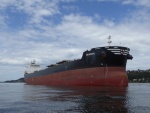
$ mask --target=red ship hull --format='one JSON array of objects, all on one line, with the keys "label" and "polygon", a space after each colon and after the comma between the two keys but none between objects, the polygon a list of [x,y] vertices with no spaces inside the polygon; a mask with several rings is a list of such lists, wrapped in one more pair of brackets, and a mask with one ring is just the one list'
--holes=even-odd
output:
[{"label": "red ship hull", "polygon": [[92,68],[87,68],[72,70],[65,71],[51,74],[40,76],[30,78],[26,78],[25,80],[27,84],[36,85],[42,85],[59,86],[128,86],[128,78],[126,74],[125,67],[94,67]]}]

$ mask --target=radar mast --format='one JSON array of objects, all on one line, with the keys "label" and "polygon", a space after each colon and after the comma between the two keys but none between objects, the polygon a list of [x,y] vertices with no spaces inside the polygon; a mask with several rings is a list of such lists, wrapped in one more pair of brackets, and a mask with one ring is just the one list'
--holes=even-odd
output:
[{"label": "radar mast", "polygon": [[111,37],[112,36],[109,36],[108,39],[108,44],[110,47],[111,42],[112,44]]}]

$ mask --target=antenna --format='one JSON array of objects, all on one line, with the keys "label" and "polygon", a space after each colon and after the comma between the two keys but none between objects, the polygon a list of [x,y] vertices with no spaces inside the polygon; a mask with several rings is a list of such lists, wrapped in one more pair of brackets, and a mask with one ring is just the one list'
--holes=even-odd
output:
[{"label": "antenna", "polygon": [[109,34],[108,41],[109,47],[111,43],[112,43],[111,38],[111,37]]},{"label": "antenna", "polygon": [[36,61],[33,59],[31,62],[31,64],[35,64]]}]

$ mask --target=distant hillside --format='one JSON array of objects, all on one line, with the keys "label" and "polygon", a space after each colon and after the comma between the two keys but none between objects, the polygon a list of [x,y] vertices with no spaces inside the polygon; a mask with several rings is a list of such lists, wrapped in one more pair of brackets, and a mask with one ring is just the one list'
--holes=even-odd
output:
[{"label": "distant hillside", "polygon": [[5,81],[5,83],[16,83],[25,82],[24,79],[25,78],[21,78],[16,80]]}]

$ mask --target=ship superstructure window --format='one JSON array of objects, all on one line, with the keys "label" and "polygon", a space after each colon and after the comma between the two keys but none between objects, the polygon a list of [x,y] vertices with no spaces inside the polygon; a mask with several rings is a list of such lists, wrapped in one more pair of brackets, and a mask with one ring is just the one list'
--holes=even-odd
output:
[{"label": "ship superstructure window", "polygon": [[91,52],[93,53],[86,53],[86,63],[91,64],[93,64],[95,62],[96,58],[95,53]]}]

